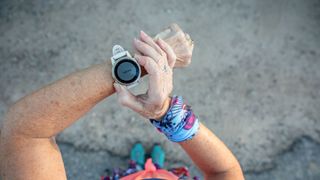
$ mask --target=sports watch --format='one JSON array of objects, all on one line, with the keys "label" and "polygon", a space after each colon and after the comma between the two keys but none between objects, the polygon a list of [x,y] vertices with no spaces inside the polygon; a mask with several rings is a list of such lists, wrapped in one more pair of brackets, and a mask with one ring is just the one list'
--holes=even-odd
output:
[{"label": "sports watch", "polygon": [[131,56],[129,52],[124,50],[124,48],[119,45],[115,45],[112,50],[113,54],[111,58],[112,66],[112,76],[114,80],[118,83],[122,85],[124,85],[130,88],[137,85],[139,82],[141,74],[141,68],[137,61]]}]

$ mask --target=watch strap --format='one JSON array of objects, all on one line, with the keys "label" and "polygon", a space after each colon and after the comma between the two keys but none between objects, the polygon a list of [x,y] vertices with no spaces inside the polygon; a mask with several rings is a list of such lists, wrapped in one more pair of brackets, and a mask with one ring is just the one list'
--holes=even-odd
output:
[{"label": "watch strap", "polygon": [[111,58],[113,65],[114,63],[114,62],[123,57],[128,56],[126,57],[131,57],[130,53],[127,51],[125,51],[123,47],[119,45],[114,45],[112,50],[113,54],[112,58]]},{"label": "watch strap", "polygon": [[[113,66],[115,65],[116,61],[124,57],[127,57],[132,58],[132,57],[128,51],[125,51],[125,50],[122,46],[118,45],[114,45],[112,49],[112,52],[113,56],[111,57],[111,61]],[[134,83],[126,86],[128,89],[132,88],[138,84],[138,81]]]}]

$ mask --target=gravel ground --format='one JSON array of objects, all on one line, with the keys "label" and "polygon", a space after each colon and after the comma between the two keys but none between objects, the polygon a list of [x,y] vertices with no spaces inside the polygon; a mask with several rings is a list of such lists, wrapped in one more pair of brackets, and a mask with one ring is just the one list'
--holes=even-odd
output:
[{"label": "gravel ground", "polygon": [[[132,40],[141,29],[151,34],[155,34],[172,22],[176,22],[193,37],[195,44],[193,61],[189,68],[176,70],[174,80],[174,93],[184,95],[200,119],[205,124],[230,147],[240,161],[248,179],[319,179],[320,105],[320,2],[316,0],[281,0],[261,1],[249,0],[243,1],[229,0],[221,1],[201,0],[173,1],[137,0],[133,1],[115,0],[110,1],[96,0],[89,1],[83,0],[0,0],[0,118],[12,103],[28,93],[72,72],[106,60],[111,56],[111,48],[113,44],[120,44],[130,49]],[[115,166],[124,166],[130,147],[139,140],[149,149],[156,143],[163,144],[170,162],[179,162],[190,166],[194,174],[199,174],[181,149],[158,134],[151,125],[130,110],[120,107],[113,96],[96,105],[94,109],[72,126],[58,136],[68,173],[69,179],[98,179],[104,168]],[[136,90],[142,91],[145,83]]]},{"label": "gravel ground", "polygon": [[[316,142],[307,136],[304,136],[299,138],[287,149],[279,153],[275,158],[270,167],[262,170],[255,170],[245,171],[245,176],[247,180],[265,180],[276,179],[305,180],[320,180],[320,144]],[[102,175],[106,175],[106,169],[111,171],[115,167],[125,168],[129,157],[122,157],[103,151],[92,151],[80,150],[69,144],[61,143],[59,145],[61,149],[68,174],[68,178],[80,180],[84,179],[97,179]],[[198,170],[192,166],[190,170],[192,175],[196,175],[202,177]],[[175,165],[186,165],[184,164],[178,164],[173,162],[169,162]]]}]

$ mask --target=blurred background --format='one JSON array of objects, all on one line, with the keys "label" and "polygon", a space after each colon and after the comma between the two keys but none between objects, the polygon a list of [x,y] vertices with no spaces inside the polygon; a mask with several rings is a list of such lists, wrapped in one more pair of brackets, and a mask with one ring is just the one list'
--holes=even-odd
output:
[{"label": "blurred background", "polygon": [[[7,108],[14,102],[25,95],[74,71],[109,60],[113,44],[120,44],[127,48],[131,48],[133,39],[141,29],[153,35],[159,32],[173,22],[179,24],[184,31],[190,34],[195,43],[193,62],[188,68],[175,70],[174,93],[185,97],[203,123],[222,139],[238,158],[248,179],[260,180],[265,179],[320,179],[320,0],[314,0],[242,0],[179,0],[175,1],[137,0],[132,1],[118,0],[0,0],[0,122]],[[100,103],[85,116],[57,137],[63,156],[69,179],[97,179],[104,174],[104,170],[116,167],[126,167],[130,148],[136,142],[141,141],[149,150],[155,142],[162,144],[167,152],[168,167],[175,165],[189,165],[193,175],[199,175],[199,171],[192,164],[180,147],[168,141],[145,120],[128,109],[119,106],[116,102],[116,98],[113,96]]]}]

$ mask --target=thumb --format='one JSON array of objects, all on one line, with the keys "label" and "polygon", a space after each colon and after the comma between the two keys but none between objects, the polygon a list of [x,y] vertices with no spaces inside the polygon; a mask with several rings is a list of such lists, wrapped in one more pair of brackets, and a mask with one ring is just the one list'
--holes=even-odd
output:
[{"label": "thumb", "polygon": [[114,83],[114,85],[117,95],[117,99],[119,103],[120,104],[129,108],[136,112],[140,113],[143,111],[143,107],[142,103],[138,100],[138,98],[131,93],[127,88],[117,83]]}]

